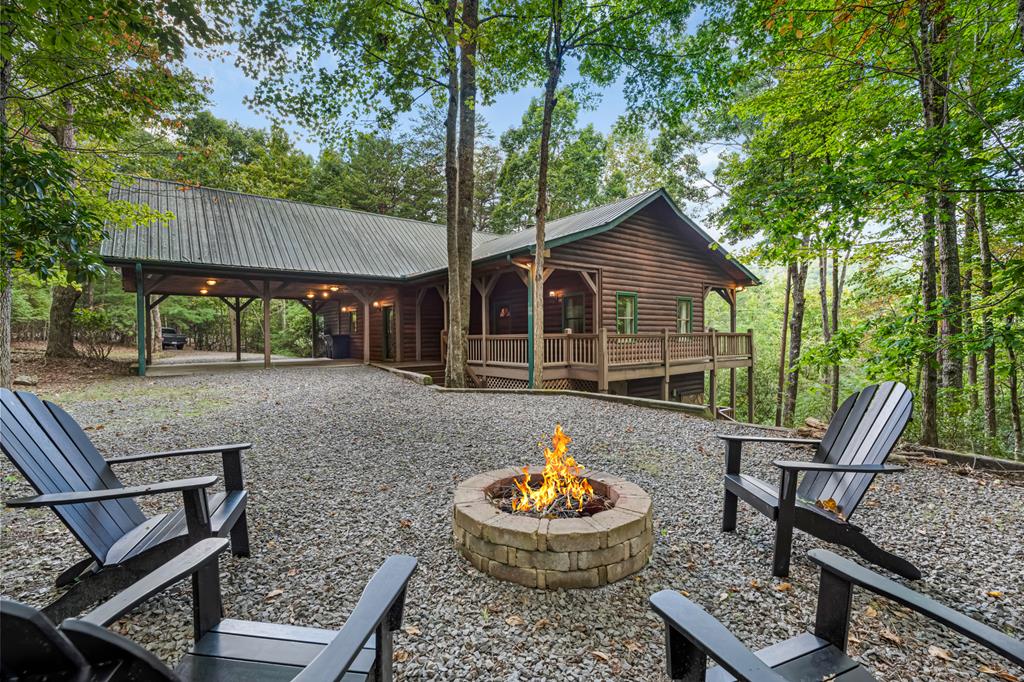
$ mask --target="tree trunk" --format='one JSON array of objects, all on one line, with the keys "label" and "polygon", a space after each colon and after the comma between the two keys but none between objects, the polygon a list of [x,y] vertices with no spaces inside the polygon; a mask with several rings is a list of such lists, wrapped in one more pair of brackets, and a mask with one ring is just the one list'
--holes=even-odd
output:
[{"label": "tree trunk", "polygon": [[162,350],[162,318],[159,305],[153,307],[151,315],[151,329],[150,327],[152,347],[156,353]]},{"label": "tree trunk", "polygon": [[981,268],[981,280],[979,288],[980,298],[983,305],[982,312],[982,334],[985,344],[983,356],[983,405],[985,416],[985,431],[987,439],[991,440],[996,437],[997,425],[995,383],[996,349],[994,334],[994,326],[990,310],[986,303],[992,292],[992,256],[990,248],[984,196],[978,198],[977,213],[978,241],[979,257]]},{"label": "tree trunk", "polygon": [[[826,250],[819,257],[819,295],[822,320],[822,332],[823,342],[826,346],[831,342],[832,336],[832,324],[830,318],[830,308],[828,296],[828,254]],[[825,373],[827,382],[831,385],[831,366]],[[835,263],[833,263],[833,272],[836,271]],[[830,385],[830,393],[835,391]]]},{"label": "tree trunk", "polygon": [[799,373],[799,368],[798,364],[801,352],[802,338],[802,326],[805,308],[805,286],[809,268],[808,262],[800,262],[794,272],[794,278],[792,288],[792,313],[790,325],[789,369],[786,399],[783,420],[785,425],[791,426],[794,422],[798,391]]},{"label": "tree trunk", "polygon": [[[849,248],[842,259],[842,266],[840,274],[838,251],[833,251],[833,258],[834,264],[832,273],[833,283],[832,318],[832,339],[836,336],[839,330],[839,324],[842,296],[845,284],[846,271],[849,253]],[[832,367],[831,415],[838,411],[840,392],[840,366],[838,360]]]},{"label": "tree trunk", "polygon": [[[0,272],[0,388],[11,388],[13,379],[12,372],[11,341],[13,275],[11,267],[8,263],[4,263],[2,272]],[[0,153],[6,156],[8,126],[6,106],[11,77],[12,62],[9,55],[4,55],[0,64]],[[4,21],[5,32],[9,36],[14,28],[10,22]]]},{"label": "tree trunk", "polygon": [[11,339],[13,274],[10,267],[5,265],[0,276],[0,388],[12,388],[13,377],[12,369]]},{"label": "tree trunk", "polygon": [[[970,196],[968,205],[964,213],[965,227],[963,245],[963,284],[962,293],[964,334],[967,339],[973,342],[974,338],[973,301],[973,273],[976,256],[975,244],[977,237],[977,194]],[[978,358],[975,350],[968,350],[967,359],[967,383],[969,391],[970,411],[970,416],[972,423],[977,412],[979,403],[977,389],[978,367]]]},{"label": "tree trunk", "polygon": [[920,401],[921,405],[921,428],[920,441],[921,445],[938,446],[937,411],[938,371],[936,357],[936,346],[938,331],[934,308],[936,300],[935,241],[935,226],[932,205],[928,203],[922,218],[924,236],[922,242],[922,293],[921,298],[925,345],[920,357],[921,373]]},{"label": "tree trunk", "polygon": [[[962,329],[962,304],[955,203],[948,189],[950,184],[947,178],[939,175],[937,196],[932,206],[933,220],[937,227],[937,238],[939,261],[939,278],[943,302],[940,353],[942,361],[942,386],[958,388],[963,387],[963,367],[960,337]],[[942,48],[946,38],[951,15],[942,3],[934,3],[929,0],[919,0],[919,35],[921,42],[919,65],[919,81],[924,128],[939,131],[947,127],[948,119],[947,93],[948,85],[947,59]],[[936,158],[935,168],[941,168],[941,158]],[[938,155],[945,153],[940,149]]]},{"label": "tree trunk", "polygon": [[788,264],[782,325],[781,329],[780,358],[778,372],[778,380],[776,402],[775,425],[780,427],[783,422],[783,411],[785,391],[787,336],[789,322],[791,290],[795,269],[795,264]]},{"label": "tree trunk", "polygon": [[447,347],[445,381],[447,387],[465,387],[466,375],[466,342],[462,317],[461,275],[458,222],[458,187],[457,142],[458,107],[459,102],[456,39],[456,22],[457,0],[449,0],[446,11],[448,74],[448,97],[445,127],[445,163],[448,278],[447,294],[448,298]]},{"label": "tree trunk", "polygon": [[1022,429],[1020,399],[1018,379],[1018,363],[1014,341],[1013,327],[1015,318],[1011,316],[1006,320],[1008,329],[1006,346],[1008,357],[1008,378],[1010,397],[1010,407],[1013,433],[1014,437],[1014,450],[1015,458],[1020,459],[1024,456],[1024,433]]},{"label": "tree trunk", "polygon": [[[77,353],[73,345],[74,329],[73,315],[75,306],[81,294],[81,289],[74,286],[55,286],[53,290],[49,321],[49,332],[45,357],[75,357]],[[52,135],[59,148],[64,151],[72,151],[75,147],[75,131],[73,122],[75,111],[73,103],[65,99],[63,103],[65,116],[64,120],[52,129]],[[69,271],[67,277],[69,282],[75,282],[77,278],[76,273]]]},{"label": "tree trunk", "polygon": [[459,285],[459,299],[461,324],[460,337],[464,348],[469,330],[472,277],[472,238],[474,219],[474,188],[475,180],[474,163],[476,120],[476,71],[478,0],[465,0],[463,4],[460,48],[459,121],[457,192],[457,238]]},{"label": "tree trunk", "polygon": [[74,336],[73,315],[75,306],[81,294],[80,290],[73,287],[57,286],[52,289],[52,299],[50,311],[47,345],[45,357],[68,358],[77,356],[77,352],[74,346]]},{"label": "tree trunk", "polygon": [[535,217],[536,237],[533,273],[533,326],[532,333],[534,341],[532,387],[543,388],[544,334],[544,292],[545,230],[548,207],[548,173],[553,112],[557,103],[556,93],[562,70],[561,19],[561,0],[555,0],[552,4],[552,25],[545,58],[548,74],[545,85],[543,115],[540,141],[536,212]]}]

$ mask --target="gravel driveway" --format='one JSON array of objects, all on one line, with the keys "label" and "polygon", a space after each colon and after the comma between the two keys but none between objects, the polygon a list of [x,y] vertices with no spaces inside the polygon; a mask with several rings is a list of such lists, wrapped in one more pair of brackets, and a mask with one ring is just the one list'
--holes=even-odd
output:
[{"label": "gravel driveway", "polygon": [[[663,628],[646,604],[649,595],[665,587],[682,591],[719,618],[747,644],[757,649],[798,633],[812,623],[818,576],[803,554],[820,543],[797,532],[789,587],[770,576],[771,524],[742,503],[737,534],[720,534],[722,450],[715,431],[750,432],[750,427],[717,424],[678,414],[570,397],[441,393],[369,367],[287,369],[151,380],[124,378],[54,397],[86,426],[106,456],[247,439],[255,444],[246,456],[253,557],[222,560],[225,607],[229,617],[335,628],[341,626],[369,575],[391,553],[406,552],[420,559],[408,596],[405,629],[395,638],[397,675],[405,680],[663,680]],[[655,551],[651,564],[635,576],[601,589],[558,592],[534,591],[480,575],[451,549],[451,496],[456,482],[487,469],[542,461],[537,443],[559,421],[574,440],[572,451],[588,468],[606,470],[640,484],[654,496]],[[1024,487],[991,476],[957,473],[949,467],[918,466],[879,481],[855,517],[877,542],[917,562],[926,576],[914,587],[999,628],[1024,638]],[[1006,669],[1003,660],[895,605],[856,594],[851,651],[883,680],[991,679],[980,668]],[[4,510],[0,551],[3,595],[39,605],[53,598],[52,578],[84,553],[49,511]],[[145,604],[117,627],[171,663],[183,653],[191,640],[191,602],[185,585]],[[127,464],[119,472],[128,484],[219,472],[219,456]],[[775,481],[770,461],[784,455],[783,448],[751,447],[744,467]],[[29,494],[27,487],[4,458],[3,496]],[[179,501],[172,498],[146,502],[162,509]]]}]

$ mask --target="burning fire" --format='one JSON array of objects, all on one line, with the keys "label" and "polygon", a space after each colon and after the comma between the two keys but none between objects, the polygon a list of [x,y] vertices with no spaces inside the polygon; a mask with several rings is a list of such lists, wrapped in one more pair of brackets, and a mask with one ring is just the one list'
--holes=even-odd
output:
[{"label": "burning fire", "polygon": [[520,494],[512,500],[512,510],[524,512],[533,511],[542,513],[563,506],[568,510],[576,509],[582,511],[584,504],[595,494],[587,478],[579,478],[584,468],[571,456],[566,455],[571,438],[562,431],[561,425],[557,425],[552,438],[552,447],[544,449],[545,463],[543,474],[543,484],[537,488],[530,488],[531,476],[527,467],[523,467],[523,478],[514,482]]}]

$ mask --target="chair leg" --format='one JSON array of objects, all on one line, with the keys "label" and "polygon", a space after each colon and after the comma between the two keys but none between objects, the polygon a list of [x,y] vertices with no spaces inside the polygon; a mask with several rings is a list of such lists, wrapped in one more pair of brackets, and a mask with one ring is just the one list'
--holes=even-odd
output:
[{"label": "chair leg", "polygon": [[230,532],[231,551],[234,556],[241,557],[246,557],[250,556],[250,547],[246,512],[243,511],[233,526]]},{"label": "chair leg", "polygon": [[726,489],[724,496],[724,504],[722,524],[722,532],[728,532],[735,531],[737,523],[737,507],[738,499],[736,495]]},{"label": "chair leg", "polygon": [[919,580],[922,576],[920,570],[908,561],[894,554],[883,549],[875,544],[862,533],[851,529],[842,534],[838,543],[847,546],[867,561],[879,566],[910,580]]},{"label": "chair leg", "polygon": [[56,579],[54,584],[58,587],[64,587],[71,584],[81,576],[89,567],[96,568],[96,563],[91,557],[78,562],[64,571]]},{"label": "chair leg", "polygon": [[781,519],[776,523],[773,562],[773,575],[777,577],[787,577],[789,574],[792,548],[793,528],[792,521],[786,522]]}]

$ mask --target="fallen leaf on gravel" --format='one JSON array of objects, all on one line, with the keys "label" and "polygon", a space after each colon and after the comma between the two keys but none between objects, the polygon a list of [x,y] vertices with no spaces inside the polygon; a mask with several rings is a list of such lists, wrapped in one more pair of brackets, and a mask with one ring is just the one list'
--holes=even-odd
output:
[{"label": "fallen leaf on gravel", "polygon": [[505,620],[506,624],[513,626],[520,626],[526,624],[523,618],[517,615],[513,615],[508,616]]},{"label": "fallen leaf on gravel", "polygon": [[415,626],[406,626],[403,630],[407,635],[412,636],[417,636],[421,634],[421,630]]},{"label": "fallen leaf on gravel", "polygon": [[287,573],[288,576],[293,576],[297,575],[299,569],[295,568],[291,568]]},{"label": "fallen leaf on gravel", "polygon": [[991,590],[986,593],[989,597],[996,598],[1000,598],[1004,595],[1001,591],[995,590]]},{"label": "fallen leaf on gravel", "polygon": [[994,676],[1007,682],[1020,682],[1020,678],[1006,670],[1002,669],[993,668],[989,666],[981,666],[979,670],[982,673]]},{"label": "fallen leaf on gravel", "polygon": [[400,662],[404,662],[408,660],[411,656],[410,652],[402,649],[399,649],[394,651],[393,657],[394,661]]},{"label": "fallen leaf on gravel", "polygon": [[869,605],[864,608],[864,616],[870,618],[874,618],[878,616],[878,611]]},{"label": "fallen leaf on gravel", "polygon": [[592,656],[604,662],[608,662],[611,658],[609,654],[599,651],[595,650],[590,652]]},{"label": "fallen leaf on gravel", "polygon": [[754,579],[750,581],[750,586],[754,589],[761,589],[761,586],[759,582],[755,579]]},{"label": "fallen leaf on gravel", "polygon": [[948,651],[940,647],[931,644],[928,648],[928,654],[934,657],[939,658],[946,661],[953,661],[952,657]]},{"label": "fallen leaf on gravel", "polygon": [[399,523],[402,528],[410,528],[412,525],[412,519],[404,518],[406,519],[401,519]]},{"label": "fallen leaf on gravel", "polygon": [[792,589],[792,584],[788,582],[784,582],[774,586],[774,590],[782,592],[788,591]]},{"label": "fallen leaf on gravel", "polygon": [[640,644],[634,640],[627,639],[623,641],[623,646],[629,651],[634,652],[638,652],[642,650],[642,648]]},{"label": "fallen leaf on gravel", "polygon": [[284,589],[274,589],[266,595],[265,600],[269,601],[270,600],[279,596],[284,593]]},{"label": "fallen leaf on gravel", "polygon": [[551,625],[550,621],[546,618],[542,618],[535,622],[533,626],[533,630],[535,631],[540,629]]},{"label": "fallen leaf on gravel", "polygon": [[880,635],[880,637],[894,644],[902,644],[902,638],[898,635],[888,630],[883,630]]}]

